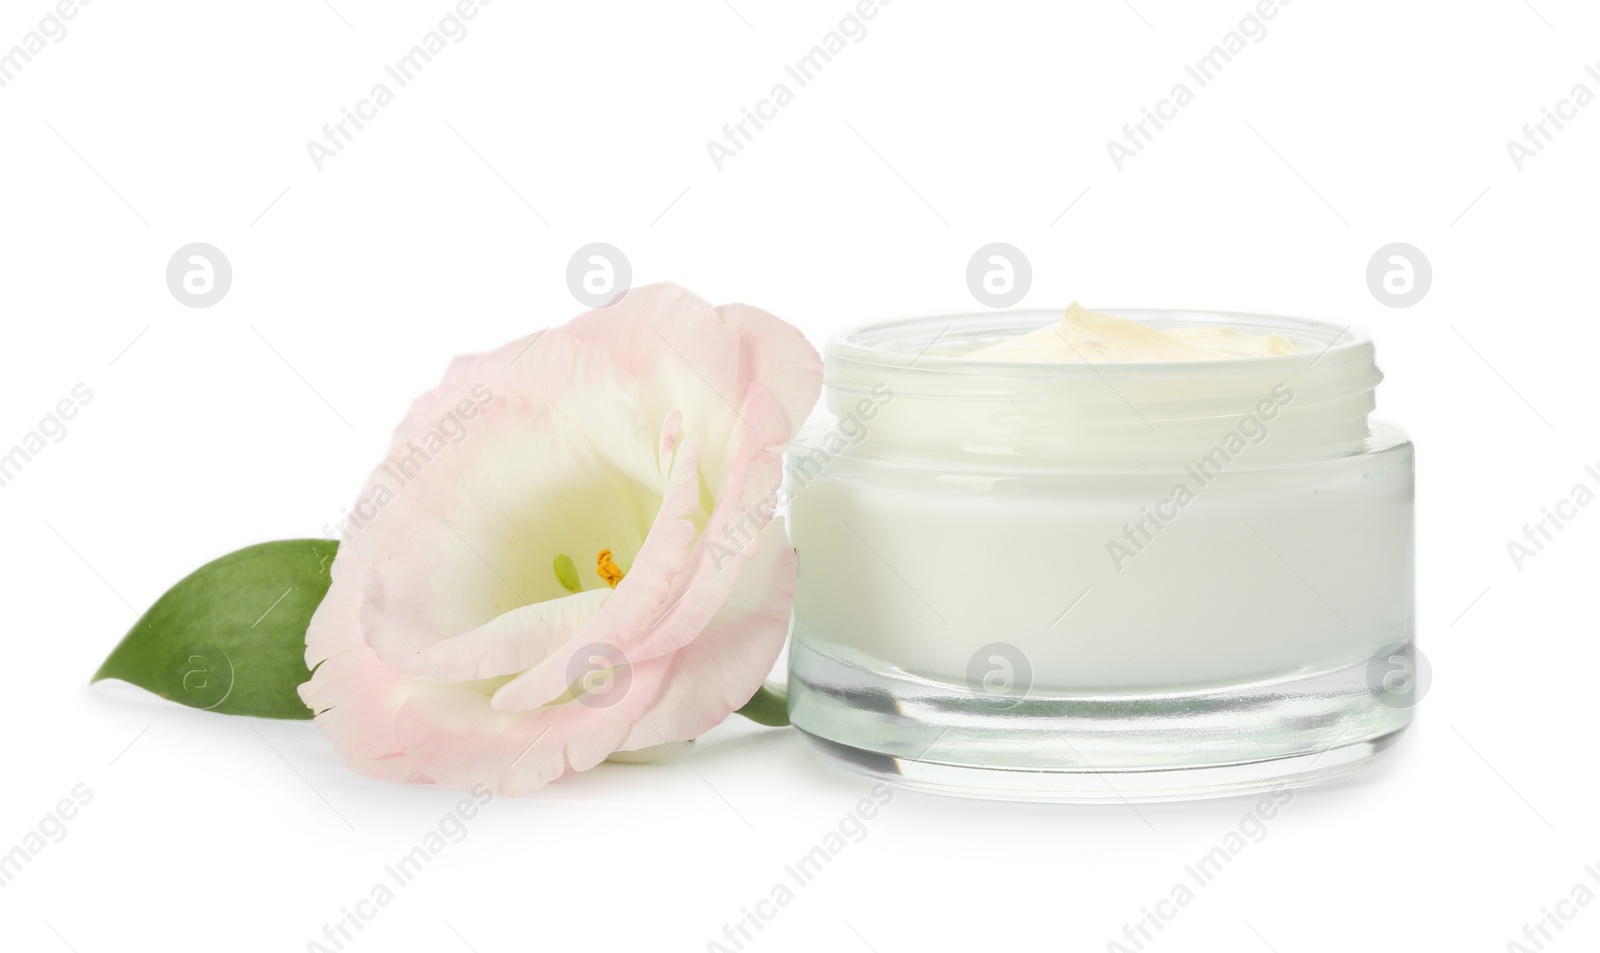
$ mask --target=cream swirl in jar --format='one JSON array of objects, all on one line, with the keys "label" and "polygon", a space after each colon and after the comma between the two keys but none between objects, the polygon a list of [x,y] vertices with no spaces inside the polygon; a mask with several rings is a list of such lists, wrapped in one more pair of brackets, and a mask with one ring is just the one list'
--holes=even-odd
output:
[{"label": "cream swirl in jar", "polygon": [[1135,320],[1089,311],[1075,302],[1068,306],[1060,322],[967,352],[965,358],[975,360],[1077,363],[1198,361],[1295,353],[1300,348],[1283,333],[1250,334],[1228,326],[1174,326],[1162,329]]}]

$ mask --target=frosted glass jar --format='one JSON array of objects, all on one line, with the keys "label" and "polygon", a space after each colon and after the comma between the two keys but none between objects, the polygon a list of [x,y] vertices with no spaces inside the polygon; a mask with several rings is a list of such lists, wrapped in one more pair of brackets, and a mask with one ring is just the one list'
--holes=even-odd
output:
[{"label": "frosted glass jar", "polygon": [[1289,355],[1171,363],[1039,364],[964,359],[961,353],[1045,326],[1057,313],[1017,312],[903,320],[862,327],[839,336],[827,346],[824,399],[831,418],[809,426],[788,457],[792,534],[800,558],[790,676],[790,717],[819,747],[852,769],[908,786],[958,794],[1052,800],[1167,799],[1240,793],[1336,778],[1370,761],[1408,723],[1417,687],[1413,634],[1413,447],[1400,431],[1368,420],[1380,376],[1369,337],[1347,328],[1292,318],[1186,312],[1110,311],[1161,328],[1193,323],[1288,335],[1305,350]]}]

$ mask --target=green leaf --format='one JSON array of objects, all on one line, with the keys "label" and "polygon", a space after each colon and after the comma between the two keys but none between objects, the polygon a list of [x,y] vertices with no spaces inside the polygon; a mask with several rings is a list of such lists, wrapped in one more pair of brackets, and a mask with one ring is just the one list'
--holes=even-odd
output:
[{"label": "green leaf", "polygon": [[768,682],[763,685],[744,706],[738,709],[736,713],[764,726],[783,727],[791,724],[787,711],[787,688],[783,685]]},{"label": "green leaf", "polygon": [[325,596],[331,581],[329,571],[338,542],[311,538],[270,542],[244,548],[206,564],[173,586],[145,613],[112,652],[91,680],[121,679],[188,706],[230,714],[307,720],[313,716],[295,690],[311,676],[305,663],[305,634],[312,614]]}]

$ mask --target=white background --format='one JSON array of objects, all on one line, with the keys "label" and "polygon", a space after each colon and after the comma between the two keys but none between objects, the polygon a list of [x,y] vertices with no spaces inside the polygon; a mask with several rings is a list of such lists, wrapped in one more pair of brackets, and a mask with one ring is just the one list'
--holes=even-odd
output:
[{"label": "white background", "polygon": [[[80,381],[95,394],[69,429],[0,492],[4,608],[0,852],[11,849],[79,782],[94,799],[0,894],[0,942],[12,950],[302,950],[440,821],[459,794],[369,781],[346,770],[311,724],[228,719],[86,680],[142,609],[201,561],[258,540],[320,534],[350,501],[411,397],[434,384],[447,360],[561,321],[579,310],[563,279],[568,256],[591,240],[622,247],[639,283],[670,278],[715,301],[748,300],[789,319],[820,345],[835,329],[875,318],[974,309],[963,275],[972,251],[995,240],[1024,248],[1036,275],[1023,306],[1173,306],[1300,314],[1369,328],[1386,374],[1378,409],[1418,443],[1418,631],[1436,677],[1396,760],[1365,782],[1303,793],[1148,946],[1176,950],[1500,950],[1600,863],[1593,797],[1596,568],[1600,507],[1588,508],[1519,572],[1505,546],[1600,463],[1595,407],[1598,103],[1589,106],[1518,172],[1504,144],[1562,99],[1600,57],[1600,12],[1578,0],[1292,3],[1120,173],[1105,149],[1251,9],[1249,2],[893,3],[720,172],[705,148],[854,6],[847,0],[492,5],[320,173],[305,148],[450,10],[448,0],[96,3],[0,90],[0,447],[9,448]],[[737,723],[716,728],[682,763],[603,767],[522,801],[498,800],[346,948],[372,950],[705,949],[851,810],[868,786],[829,773],[793,735]],[[1105,949],[1249,812],[1253,800],[1081,808],[971,802],[902,793],[746,949]],[[208,310],[180,306],[163,280],[168,257],[196,240],[220,246],[235,269],[231,292]],[[1416,244],[1433,262],[1433,289],[1407,310],[1379,304],[1363,277],[1372,252],[1395,240]],[[53,8],[48,0],[4,0],[0,52]],[[1550,948],[1591,949],[1600,939],[1600,903],[1579,910]]]}]

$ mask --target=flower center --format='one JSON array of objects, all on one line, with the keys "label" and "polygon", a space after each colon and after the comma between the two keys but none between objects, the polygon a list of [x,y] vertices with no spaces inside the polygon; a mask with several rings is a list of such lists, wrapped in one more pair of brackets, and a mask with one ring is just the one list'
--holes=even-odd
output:
[{"label": "flower center", "polygon": [[[560,585],[570,593],[576,594],[584,591],[582,586],[575,563],[567,554],[561,553],[554,558],[552,566],[553,571]],[[614,589],[624,577],[626,573],[615,563],[611,549],[607,548],[600,551],[596,558],[596,574],[608,585]]]}]

